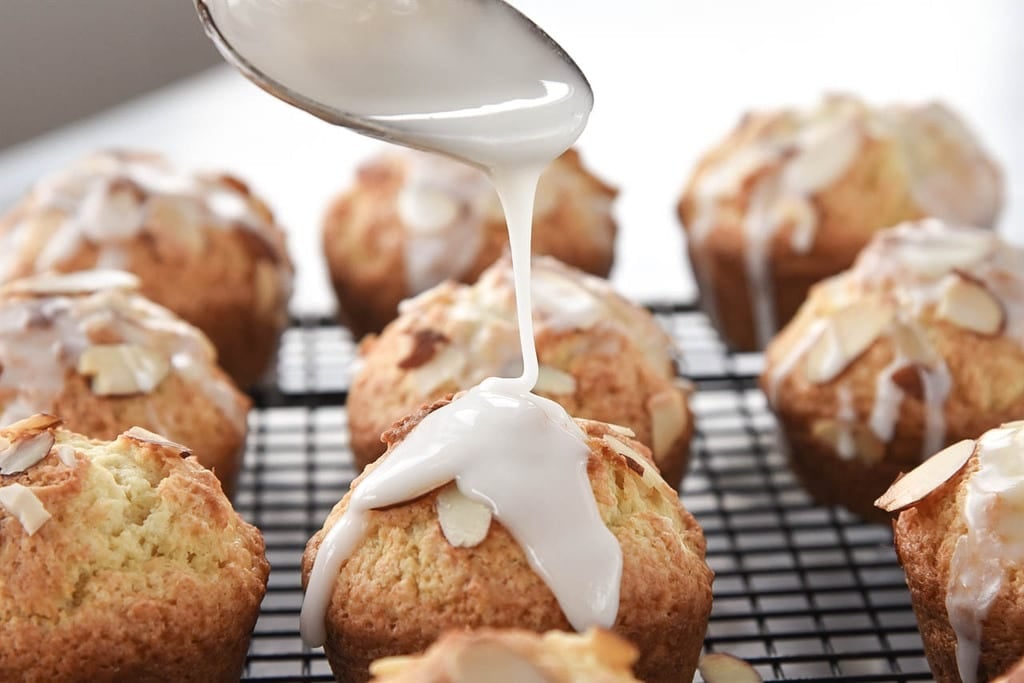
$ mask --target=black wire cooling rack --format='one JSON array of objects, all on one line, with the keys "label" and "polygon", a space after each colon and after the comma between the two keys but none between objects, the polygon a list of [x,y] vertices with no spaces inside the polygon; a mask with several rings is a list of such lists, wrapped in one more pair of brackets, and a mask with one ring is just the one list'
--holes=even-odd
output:
[{"label": "black wire cooling rack", "polygon": [[[775,425],[755,380],[762,362],[758,354],[729,354],[703,315],[690,306],[656,305],[651,308],[677,341],[682,368],[698,389],[690,402],[697,419],[691,466],[681,497],[700,522],[708,541],[708,562],[716,572],[713,610],[705,645],[708,651],[725,651],[752,662],[765,680],[916,681],[931,679],[905,585],[888,528],[863,523],[841,510],[816,507],[795,481],[776,442]],[[276,382],[255,391],[246,464],[236,501],[239,512],[263,531],[272,568],[268,590],[251,645],[244,681],[333,681],[322,651],[304,648],[297,631],[301,599],[300,558],[307,539],[316,531],[354,477],[344,405],[356,351],[348,333],[328,318],[304,318],[285,333]]]}]

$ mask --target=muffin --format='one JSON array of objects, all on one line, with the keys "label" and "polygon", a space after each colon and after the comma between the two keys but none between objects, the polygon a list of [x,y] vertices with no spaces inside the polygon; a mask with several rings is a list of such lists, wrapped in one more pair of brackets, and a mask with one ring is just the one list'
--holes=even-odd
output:
[{"label": "muffin", "polygon": [[82,271],[70,274],[45,274],[9,283],[0,289],[0,425],[41,412],[61,415],[68,428],[94,438],[109,439],[137,424],[195,448],[198,461],[215,472],[230,495],[233,490],[242,462],[249,401],[216,364],[216,352],[202,332],[135,292],[136,276],[116,271]]},{"label": "muffin", "polygon": [[477,631],[446,633],[422,655],[386,658],[375,662],[370,667],[374,683],[479,683],[486,680],[495,683],[641,683],[632,675],[631,668],[638,655],[636,648],[607,630],[594,629],[580,635],[551,631],[542,635],[520,630],[481,629]]},{"label": "muffin", "polygon": [[728,344],[740,351],[760,350],[796,312],[814,283],[848,268],[876,231],[907,221],[932,216],[955,223],[992,227],[1002,204],[1002,173],[960,119],[943,104],[872,107],[851,96],[828,96],[815,109],[748,113],[728,136],[699,160],[677,208],[686,231],[689,254],[703,306]]},{"label": "muffin", "polygon": [[[357,337],[380,330],[397,315],[398,302],[450,279],[471,283],[502,254],[508,242],[504,216],[497,194],[482,171],[442,157],[408,150],[395,150],[369,160],[359,169],[354,185],[332,203],[324,220],[323,236],[326,259],[339,304],[339,315]],[[592,274],[606,276],[611,269],[616,226],[610,210],[616,191],[586,171],[576,150],[567,151],[547,168],[539,183],[534,210],[532,246],[534,253],[550,255]]]},{"label": "muffin", "polygon": [[820,503],[843,505],[866,519],[883,519],[871,503],[894,479],[943,447],[1024,414],[1024,251],[1001,242],[992,231],[953,227],[935,220],[926,220],[879,232],[850,270],[816,285],[801,310],[768,348],[761,384],[788,440],[791,463],[806,487]]},{"label": "muffin", "polygon": [[137,152],[101,152],[83,159],[64,170],[40,181],[0,222],[0,283],[46,271],[68,272],[94,268],[128,270],[139,276],[142,293],[204,331],[217,349],[221,365],[242,389],[254,385],[274,359],[279,337],[287,322],[287,306],[292,284],[292,268],[286,252],[284,236],[266,205],[240,179],[224,174],[190,174],[179,171],[159,155]]},{"label": "muffin", "polygon": [[[630,428],[638,439],[650,447],[665,480],[675,487],[685,471],[693,425],[687,402],[688,390],[676,377],[672,340],[651,315],[617,295],[607,283],[546,257],[534,257],[532,288],[535,337],[541,370],[536,392],[560,403],[571,415],[613,423]],[[510,259],[503,258],[486,270],[472,287],[448,281],[410,301],[403,302],[401,315],[379,336],[368,335],[360,345],[361,364],[354,378],[347,403],[352,449],[357,466],[362,468],[385,452],[381,434],[392,424],[421,405],[472,386],[491,375],[518,376],[522,368]]]},{"label": "muffin", "polygon": [[213,474],[199,465],[186,448],[136,427],[110,442],[92,440],[62,428],[58,419],[40,414],[0,430],[0,617],[5,629],[0,644],[0,679],[7,681],[238,681],[269,573],[261,533],[236,515]]},{"label": "muffin", "polygon": [[979,439],[957,442],[894,484],[878,502],[887,512],[901,511],[894,525],[895,546],[904,570],[931,670],[938,683],[987,681],[1008,672],[1024,654],[1024,524],[1024,420],[987,431]]},{"label": "muffin", "polygon": [[[357,525],[363,532],[347,547],[352,553],[325,557],[341,561],[336,575],[327,575],[328,594],[314,599],[326,599],[326,653],[334,674],[343,683],[367,681],[369,663],[378,658],[422,651],[448,630],[513,627],[541,633],[553,630],[569,631],[578,618],[556,595],[530,562],[545,562],[542,552],[526,554],[501,519],[478,501],[469,499],[450,483],[400,503],[343,518],[378,467],[394,475],[388,464],[407,440],[416,457],[431,457],[418,433],[448,401],[440,401],[401,422],[385,435],[390,451],[365,470],[309,543],[302,561],[307,603],[311,598],[310,575],[325,538],[336,524]],[[568,447],[531,452],[532,425],[520,430],[523,439],[493,441],[487,454],[476,450],[470,462],[482,464],[505,496],[516,497],[552,545],[545,546],[584,564],[587,570],[559,574],[570,590],[586,594],[586,605],[602,604],[617,591],[617,607],[608,620],[613,632],[636,645],[640,654],[635,670],[637,678],[653,683],[692,679],[710,614],[712,573],[704,561],[705,541],[699,526],[651,464],[649,450],[613,425],[564,417],[569,423],[548,429],[575,429],[579,435],[562,436],[582,451],[579,470],[574,463],[572,471],[590,485],[593,497],[553,476],[569,454]],[[614,587],[598,580],[614,572],[611,560],[595,555],[593,528],[575,528],[567,520],[579,520],[578,509],[565,507],[569,499],[597,504],[587,524],[594,524],[621,561]],[[436,472],[436,463],[418,461],[415,469],[405,467],[398,476],[428,477]],[[494,465],[512,461],[518,474],[507,478],[508,467],[490,473]],[[478,424],[467,428],[481,438]],[[537,506],[549,512],[536,517]],[[551,417],[543,414],[536,425]]]}]

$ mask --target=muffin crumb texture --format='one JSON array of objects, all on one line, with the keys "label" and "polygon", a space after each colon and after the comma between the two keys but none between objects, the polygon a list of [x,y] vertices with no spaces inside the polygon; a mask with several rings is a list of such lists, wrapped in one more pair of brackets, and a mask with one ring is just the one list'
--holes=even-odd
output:
[{"label": "muffin crumb texture", "polygon": [[180,446],[144,430],[131,430],[111,442],[91,440],[62,428],[57,418],[39,415],[0,429],[0,539],[0,618],[5,628],[0,644],[0,679],[35,681],[72,680],[108,681],[135,680],[238,681],[269,573],[260,532],[240,519],[222,492],[218,480]]}]

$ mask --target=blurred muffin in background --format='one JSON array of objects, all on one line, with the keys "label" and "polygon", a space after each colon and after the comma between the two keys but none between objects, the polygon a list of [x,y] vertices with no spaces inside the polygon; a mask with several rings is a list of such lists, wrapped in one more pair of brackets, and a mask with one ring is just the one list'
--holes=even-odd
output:
[{"label": "blurred muffin in background", "polygon": [[109,442],[90,439],[61,428],[59,418],[37,415],[0,430],[0,620],[4,625],[0,648],[0,681],[144,681],[231,682],[239,680],[269,574],[263,538],[256,528],[245,523],[233,509],[212,473],[197,463],[186,448],[136,427]]},{"label": "blurred muffin in background", "polygon": [[[505,251],[508,240],[504,217],[496,192],[482,171],[449,159],[410,150],[393,150],[369,160],[359,169],[354,185],[339,196],[328,209],[323,228],[323,245],[341,317],[357,337],[380,330],[397,315],[398,303],[448,279],[471,283]],[[549,255],[592,274],[606,276],[611,270],[616,226],[610,208],[617,192],[589,172],[575,150],[567,151],[546,169],[539,183],[534,210],[532,246],[534,253]]]},{"label": "blurred muffin in background", "polygon": [[900,475],[943,447],[1024,415],[1024,250],[1003,243],[991,230],[958,228],[930,219],[880,231],[848,271],[817,284],[795,317],[768,347],[761,383],[789,446],[791,464],[807,490],[822,504],[841,504],[864,518],[885,520],[872,502]]},{"label": "blurred muffin in background", "polygon": [[726,341],[736,350],[760,350],[795,313],[814,283],[848,268],[876,231],[906,221],[930,216],[960,224],[993,227],[1003,202],[1002,172],[961,120],[943,104],[874,107],[846,95],[825,97],[814,109],[747,113],[731,133],[700,159],[688,182],[677,209],[687,235],[688,252],[703,306]]},{"label": "blurred muffin in background", "polygon": [[376,661],[369,667],[375,683],[479,683],[486,680],[495,683],[640,683],[633,675],[631,669],[638,656],[636,648],[609,631],[594,629],[580,635],[554,631],[541,634],[519,630],[480,629],[475,631],[446,633],[422,655],[393,657]]},{"label": "blurred muffin in background", "polygon": [[[613,423],[629,429],[636,438],[650,447],[664,479],[674,487],[679,484],[687,465],[693,422],[688,405],[688,385],[677,378],[671,338],[649,312],[616,294],[605,280],[584,274],[549,257],[534,257],[532,288],[536,347],[541,368],[536,392],[561,404],[571,415]],[[347,400],[352,449],[360,470],[384,452],[381,434],[420,406],[475,385],[490,376],[515,376],[523,371],[510,260],[504,257],[485,271],[473,286],[447,282],[401,304],[401,315],[378,336],[367,336],[360,346],[361,361]]]},{"label": "blurred muffin in background", "polygon": [[134,291],[139,279],[130,274],[116,271],[81,271],[65,275],[45,274],[9,283],[0,289],[0,425],[38,413],[60,414],[69,428],[94,438],[111,439],[134,426],[140,426],[192,447],[200,463],[214,471],[230,496],[233,491],[243,459],[249,398],[238,391],[228,376],[215,364],[216,352],[202,332]]},{"label": "blurred muffin in background", "polygon": [[237,178],[224,174],[193,174],[180,171],[159,155],[141,152],[110,151],[93,154],[38,182],[6,216],[0,218],[0,283],[44,271],[69,272],[93,268],[125,269],[139,276],[141,293],[203,330],[217,348],[219,362],[241,388],[255,384],[274,359],[279,338],[287,322],[287,304],[291,294],[293,270],[287,254],[284,235],[265,203]]}]

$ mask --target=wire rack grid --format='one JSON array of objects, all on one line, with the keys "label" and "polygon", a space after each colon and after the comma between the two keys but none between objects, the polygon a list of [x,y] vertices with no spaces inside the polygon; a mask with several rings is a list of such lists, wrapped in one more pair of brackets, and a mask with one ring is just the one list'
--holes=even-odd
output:
[{"label": "wire rack grid", "polygon": [[[697,419],[691,464],[681,496],[686,506],[699,520],[707,537],[709,565],[715,570],[714,605],[705,643],[706,651],[725,651],[752,662],[766,681],[931,681],[902,572],[896,560],[889,529],[861,522],[843,511],[815,506],[792,476],[777,441],[775,423],[755,382],[762,362],[757,354],[732,354],[725,349],[705,317],[691,306],[655,305],[651,309],[677,342],[682,368],[697,389],[690,402]],[[334,680],[322,652],[303,647],[297,629],[301,601],[300,560],[307,539],[316,531],[354,477],[344,406],[356,353],[347,332],[327,318],[298,319],[284,336],[276,381],[255,391],[246,466],[235,502],[239,512],[263,531],[272,568],[268,590],[252,640],[244,680],[266,683]]]}]

